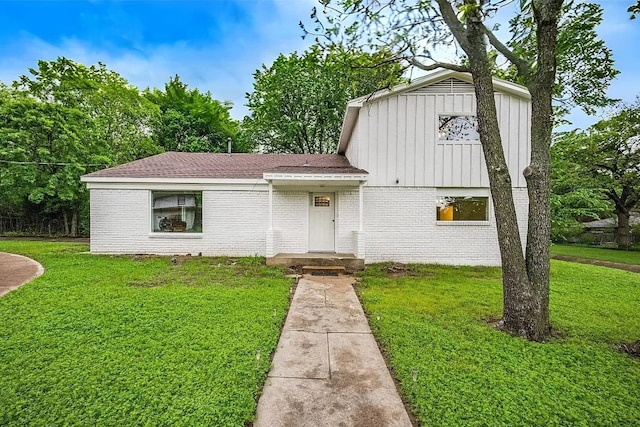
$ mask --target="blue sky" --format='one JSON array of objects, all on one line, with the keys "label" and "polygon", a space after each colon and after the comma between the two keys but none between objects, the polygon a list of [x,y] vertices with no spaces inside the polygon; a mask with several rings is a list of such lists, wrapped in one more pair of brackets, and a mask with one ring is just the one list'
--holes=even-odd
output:
[{"label": "blue sky", "polygon": [[[101,61],[140,88],[161,86],[177,73],[185,83],[205,91],[211,91],[216,99],[233,101],[232,115],[240,120],[247,112],[244,95],[252,90],[253,74],[262,64],[269,64],[280,54],[303,50],[311,43],[302,39],[298,21],[307,21],[315,0],[156,1],[0,1],[0,80],[9,83],[35,65],[38,59],[52,60],[61,55],[88,65]],[[612,50],[621,74],[612,85],[609,95],[632,102],[640,92],[639,74],[640,66],[640,19],[630,22],[626,10],[632,0],[602,0],[606,18],[599,32]],[[597,119],[577,114],[572,116],[576,126],[584,127]]]}]

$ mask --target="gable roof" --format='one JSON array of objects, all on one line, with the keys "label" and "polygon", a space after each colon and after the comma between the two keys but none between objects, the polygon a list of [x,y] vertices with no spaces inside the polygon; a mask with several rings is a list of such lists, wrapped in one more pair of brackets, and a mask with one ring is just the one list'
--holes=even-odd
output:
[{"label": "gable roof", "polygon": [[344,156],[336,154],[258,154],[236,153],[229,154],[207,153],[167,152],[110,168],[94,172],[83,176],[82,181],[89,182],[106,178],[134,178],[138,179],[151,178],[200,178],[223,179],[262,179],[265,172],[288,172],[322,174],[367,174],[367,172],[353,167]]},{"label": "gable roof", "polygon": [[[617,217],[608,218],[581,223],[585,228],[594,229],[609,228],[613,228],[617,227]],[[632,227],[640,223],[640,213],[631,212],[629,220],[629,223]]]},{"label": "gable roof", "polygon": [[[367,104],[373,103],[385,98],[413,91],[428,86],[433,85],[447,79],[455,79],[472,84],[474,83],[470,73],[465,73],[444,69],[439,69],[413,80],[408,83],[398,85],[390,89],[380,91],[354,99],[348,102],[343,120],[342,128],[339,140],[338,149],[338,153],[344,154],[350,139],[358,117],[360,108]],[[499,92],[507,93],[511,95],[529,100],[531,97],[527,88],[523,86],[504,80],[493,77],[493,83],[494,89]]]}]

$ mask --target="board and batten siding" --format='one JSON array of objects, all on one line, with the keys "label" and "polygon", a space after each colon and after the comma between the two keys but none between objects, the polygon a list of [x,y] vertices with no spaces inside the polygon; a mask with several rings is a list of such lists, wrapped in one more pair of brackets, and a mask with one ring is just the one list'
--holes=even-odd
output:
[{"label": "board and batten siding", "polygon": [[[369,171],[368,186],[443,187],[490,187],[481,144],[477,142],[438,142],[438,118],[439,114],[458,115],[476,115],[475,95],[470,84],[457,86],[456,91],[468,93],[441,93],[442,87],[428,87],[366,103],[362,106],[345,154],[353,166]],[[522,172],[529,162],[530,119],[530,101],[504,93],[495,93],[498,118],[505,154],[514,187],[527,187]]]}]

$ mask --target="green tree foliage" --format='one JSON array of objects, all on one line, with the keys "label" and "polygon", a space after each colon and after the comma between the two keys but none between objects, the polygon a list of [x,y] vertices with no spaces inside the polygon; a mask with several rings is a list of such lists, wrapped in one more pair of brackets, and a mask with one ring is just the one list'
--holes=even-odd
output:
[{"label": "green tree foliage", "polygon": [[158,153],[159,149],[152,141],[150,132],[158,112],[158,108],[140,95],[139,91],[119,75],[100,64],[88,67],[65,58],[60,58],[55,61],[38,61],[38,69],[32,69],[13,83],[12,88],[3,88],[0,97],[0,191],[3,201],[1,213],[12,212],[34,221],[47,221],[63,225],[64,233],[75,236],[81,227],[81,213],[86,223],[88,195],[84,184],[80,183],[80,176],[94,170]]},{"label": "green tree foliage", "polygon": [[187,84],[183,83],[177,75],[165,84],[164,92],[158,89],[145,91],[145,97],[158,106],[161,112],[160,118],[153,127],[153,137],[157,144],[167,151],[200,152],[227,152],[228,139],[232,139],[234,151],[242,152],[251,150],[251,146],[241,145],[235,140],[238,132],[238,122],[231,118],[229,111],[232,107],[231,102],[221,102],[214,99],[210,92],[202,93],[197,89],[189,89]]},{"label": "green tree foliage", "polygon": [[618,221],[616,240],[618,247],[626,249],[631,246],[631,231],[629,220],[631,211],[640,207],[640,98],[634,105],[622,107],[614,116],[597,123],[586,130],[568,133],[558,140],[554,147],[560,161],[564,161],[574,169],[575,175],[580,177],[583,187],[593,189],[606,197],[612,204]]},{"label": "green tree foliage", "polygon": [[639,14],[640,12],[640,0],[637,0],[635,4],[633,4],[628,8],[628,12],[632,13],[630,19],[635,19],[637,14]]},{"label": "green tree foliage", "polygon": [[593,186],[593,181],[584,172],[581,167],[574,162],[572,157],[566,151],[567,144],[563,140],[573,134],[561,134],[552,147],[551,162],[552,173],[551,178],[551,236],[553,241],[558,242],[566,241],[571,237],[581,233],[584,227],[580,221],[597,219],[610,216],[613,211],[612,204],[608,202],[601,189]]},{"label": "green tree foliage", "polygon": [[[598,4],[567,1],[563,4],[558,25],[558,36],[556,62],[557,69],[554,93],[556,107],[556,122],[559,116],[566,114],[573,108],[578,107],[582,109],[588,114],[593,114],[595,109],[612,105],[616,101],[606,96],[610,82],[620,72],[615,68],[612,53],[598,36],[596,29],[602,22],[603,8]],[[522,12],[510,20],[509,27],[512,38],[506,43],[516,55],[530,63],[534,63],[537,52],[536,47],[537,37],[530,3]],[[526,85],[526,78],[519,73],[515,64],[505,69],[496,68],[496,74],[503,78]]]},{"label": "green tree foliage", "polygon": [[382,53],[368,53],[337,48],[325,53],[316,45],[301,54],[280,55],[270,67],[264,66],[255,72],[254,91],[247,96],[251,117],[244,118],[242,139],[254,141],[260,149],[267,152],[288,153],[335,153],[345,108],[348,101],[390,85],[398,80],[402,70],[397,62],[392,61],[376,68],[389,55]]}]

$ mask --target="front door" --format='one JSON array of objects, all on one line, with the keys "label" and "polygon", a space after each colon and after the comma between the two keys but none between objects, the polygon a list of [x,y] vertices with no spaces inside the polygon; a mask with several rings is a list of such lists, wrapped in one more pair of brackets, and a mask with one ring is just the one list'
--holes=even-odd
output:
[{"label": "front door", "polygon": [[309,214],[309,252],[335,252],[335,193],[312,193]]}]

